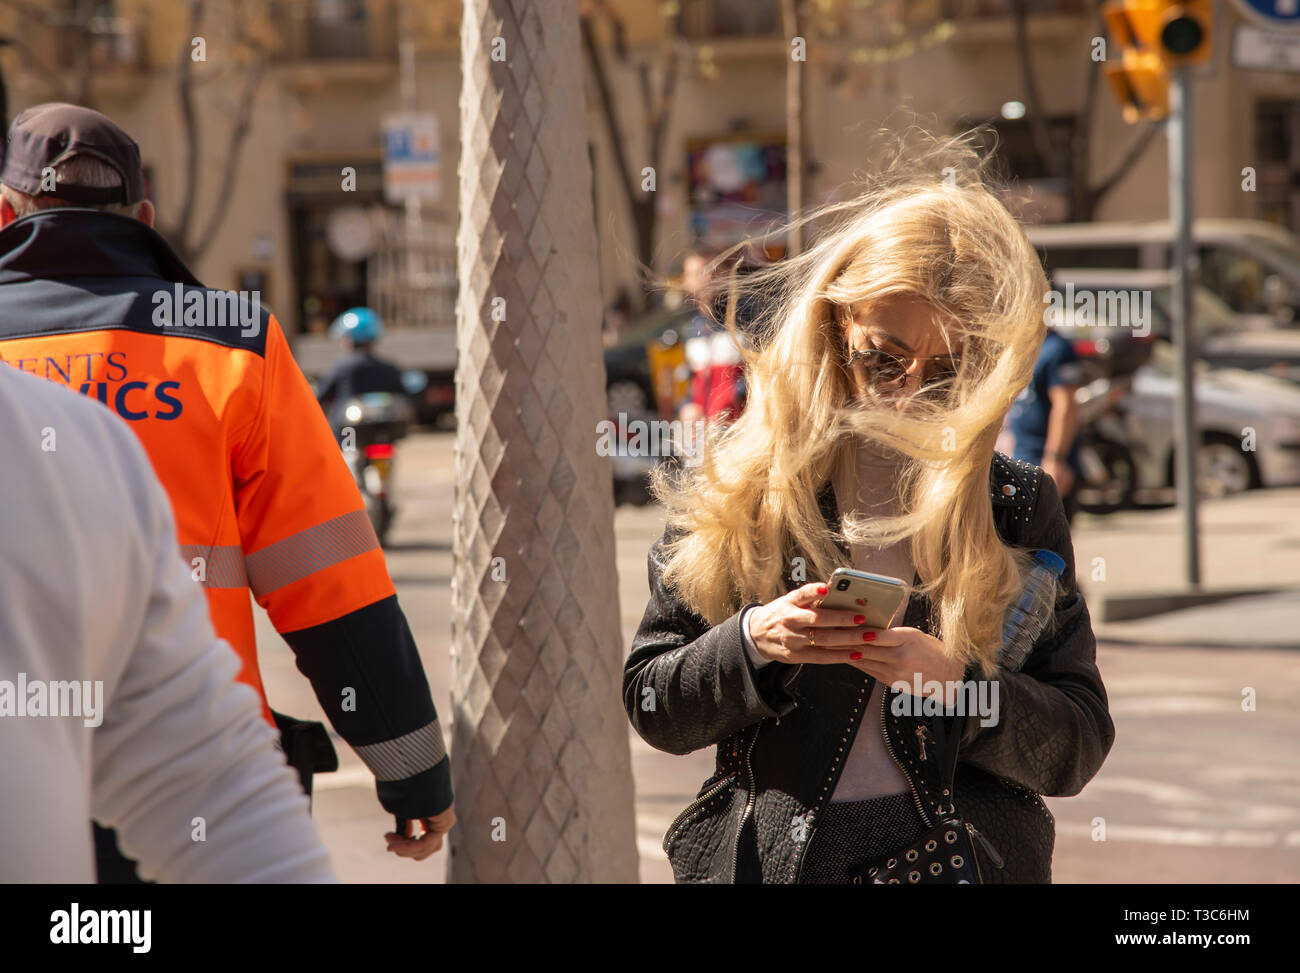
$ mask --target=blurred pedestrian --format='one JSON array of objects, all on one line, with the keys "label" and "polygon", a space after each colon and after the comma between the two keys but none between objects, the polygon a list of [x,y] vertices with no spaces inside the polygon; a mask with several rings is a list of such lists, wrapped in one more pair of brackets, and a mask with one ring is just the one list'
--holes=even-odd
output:
[{"label": "blurred pedestrian", "polygon": [[698,248],[686,256],[683,266],[683,287],[686,299],[696,310],[684,331],[684,350],[690,379],[687,396],[679,411],[679,417],[685,423],[718,420],[732,422],[744,408],[747,396],[741,344],[745,338],[738,330],[735,278],[736,270],[730,261],[720,261],[721,252],[712,248]]},{"label": "blurred pedestrian", "polygon": [[[216,630],[243,660],[239,678],[259,692],[265,722],[275,725],[259,671],[249,588],[295,654],[333,726],[374,774],[379,802],[403,827],[385,835],[390,852],[420,860],[435,852],[454,822],[450,768],[441,728],[419,655],[355,481],[275,317],[260,305],[260,295],[205,289],[153,227],[154,204],[145,198],[138,145],[110,119],[85,107],[55,103],[31,107],[13,120],[0,173],[0,355],[12,366],[67,385],[113,409],[141,439],[173,503],[183,555],[196,582],[204,586]],[[125,869],[110,833],[97,831],[104,869]],[[333,750],[318,723],[313,749]],[[284,745],[292,753],[300,748],[288,738],[301,727],[289,721]],[[414,837],[411,820],[423,821],[424,836]]]},{"label": "blurred pedestrian", "polygon": [[1068,524],[1078,511],[1076,486],[1081,468],[1079,458],[1077,393],[1083,381],[1079,357],[1068,340],[1049,328],[1035,364],[1031,380],[1011,407],[1007,421],[1007,428],[1014,441],[1014,455],[1016,459],[1041,467],[1053,480],[1062,498]]},{"label": "blurred pedestrian", "polygon": [[177,553],[177,540],[170,505],[135,437],[110,412],[48,382],[0,368],[0,563],[0,883],[89,883],[97,874],[89,823],[92,817],[116,828],[124,852],[140,862],[141,875],[167,883],[335,882],[329,859],[308,812],[308,802],[261,714],[261,702],[252,688],[234,681],[240,660],[213,630],[208,608]]},{"label": "blurred pedestrian", "polygon": [[[680,882],[850,883],[903,860],[928,862],[904,881],[950,882],[972,863],[940,849],[967,839],[985,882],[1049,882],[1054,839],[1051,817],[1039,795],[1075,795],[1100,768],[1115,737],[1086,606],[1076,584],[1073,550],[1058,491],[1043,471],[993,452],[994,440],[1015,392],[1029,380],[1043,335],[1043,269],[1019,226],[982,180],[982,162],[964,138],[903,154],[857,199],[830,206],[821,215],[834,224],[804,253],[754,274],[753,287],[785,296],[767,311],[763,345],[747,355],[754,401],[701,465],[672,474],[657,470],[653,491],[666,506],[667,526],[648,556],[651,596],[625,665],[624,694],[629,720],[650,745],[677,755],[716,745],[716,772],[664,839],[669,859]],[[997,663],[1006,609],[1022,592],[1035,548],[1049,548],[1066,562],[1042,632],[1021,672],[1002,672]],[[866,614],[823,607],[829,577],[840,566],[896,578],[912,587],[885,628],[866,627]],[[953,814],[980,833],[953,830]],[[956,759],[955,788],[943,771]],[[972,713],[969,692],[985,701]]]}]

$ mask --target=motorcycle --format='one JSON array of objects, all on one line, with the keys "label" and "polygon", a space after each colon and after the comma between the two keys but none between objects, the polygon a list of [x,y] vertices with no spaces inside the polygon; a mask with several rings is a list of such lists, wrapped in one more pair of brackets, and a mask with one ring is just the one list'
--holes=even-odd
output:
[{"label": "motorcycle", "polygon": [[1076,493],[1080,509],[1093,513],[1107,513],[1133,506],[1137,483],[1137,468],[1126,427],[1127,408],[1124,402],[1131,386],[1128,378],[1100,377],[1079,390],[1078,428],[1080,472]]},{"label": "motorcycle", "polygon": [[390,496],[396,443],[405,437],[415,417],[414,409],[406,396],[383,392],[362,394],[343,402],[334,431],[365,502],[365,508],[381,545],[385,545],[387,533],[397,511]]}]

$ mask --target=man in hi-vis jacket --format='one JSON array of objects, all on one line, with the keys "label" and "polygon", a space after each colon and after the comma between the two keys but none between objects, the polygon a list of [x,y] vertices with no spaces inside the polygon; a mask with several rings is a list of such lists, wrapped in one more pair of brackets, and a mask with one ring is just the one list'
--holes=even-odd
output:
[{"label": "man in hi-vis jacket", "polygon": [[[140,438],[170,496],[183,558],[207,596],[214,627],[243,660],[239,678],[261,694],[263,717],[274,722],[259,674],[249,589],[289,645],[331,723],[375,775],[380,805],[405,823],[405,834],[388,833],[389,850],[403,857],[427,858],[454,824],[449,758],[423,668],[380,549],[346,462],[273,314],[259,306],[260,296],[203,287],[153,227],[154,206],[145,198],[139,148],[116,124],[95,111],[63,103],[28,108],[12,124],[0,173],[0,359],[9,366],[63,384],[113,410]],[[119,862],[109,836],[100,831],[101,864]],[[424,835],[414,836],[413,820],[423,821]]]}]

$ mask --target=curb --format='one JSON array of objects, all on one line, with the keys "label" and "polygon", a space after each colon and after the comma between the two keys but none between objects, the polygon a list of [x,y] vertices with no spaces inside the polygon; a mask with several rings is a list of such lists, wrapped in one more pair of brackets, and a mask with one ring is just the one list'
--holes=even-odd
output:
[{"label": "curb", "polygon": [[1180,589],[1157,590],[1133,594],[1104,594],[1099,592],[1095,599],[1084,589],[1091,606],[1096,605],[1095,616],[1098,622],[1109,623],[1139,620],[1158,615],[1244,597],[1266,596],[1299,590],[1291,586],[1276,586],[1235,589],[1229,588],[1202,589],[1191,591]]}]

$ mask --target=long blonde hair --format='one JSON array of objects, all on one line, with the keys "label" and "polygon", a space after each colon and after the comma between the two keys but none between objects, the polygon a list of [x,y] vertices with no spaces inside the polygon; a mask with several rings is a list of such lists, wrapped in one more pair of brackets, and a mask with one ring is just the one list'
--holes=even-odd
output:
[{"label": "long blonde hair", "polygon": [[[1043,312],[1047,281],[1031,245],[990,184],[988,155],[975,147],[977,132],[949,138],[894,136],[889,157],[853,199],[827,205],[802,219],[823,231],[808,251],[751,274],[739,285],[762,307],[751,348],[744,348],[749,396],[744,413],[727,429],[711,424],[699,466],[656,469],[650,485],[672,524],[686,533],[665,546],[663,580],[701,617],[715,625],[750,600],[767,602],[786,593],[783,577],[795,555],[804,557],[808,580],[825,580],[844,561],[835,541],[879,547],[906,539],[933,612],[931,620],[948,653],[989,677],[996,662],[1005,607],[1019,594],[1030,557],[1002,542],[995,527],[988,486],[995,441],[1012,402],[1029,381],[1046,329]],[[905,414],[886,402],[859,399],[845,367],[845,324],[854,312],[903,295],[931,304],[951,346],[965,339],[949,401],[916,401]],[[817,502],[818,490],[831,479],[841,496],[857,496],[857,449],[866,441],[900,453],[897,516],[867,518],[842,510],[839,532],[829,530]]]}]

